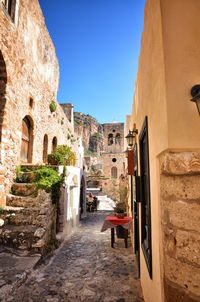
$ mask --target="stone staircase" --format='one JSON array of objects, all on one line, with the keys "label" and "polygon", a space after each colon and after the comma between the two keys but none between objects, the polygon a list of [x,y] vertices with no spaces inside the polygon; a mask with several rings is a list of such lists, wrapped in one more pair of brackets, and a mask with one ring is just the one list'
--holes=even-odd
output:
[{"label": "stone staircase", "polygon": [[[12,194],[7,194],[6,207],[0,211],[0,218],[4,220],[4,225],[0,229],[0,244],[16,249],[25,251],[29,253],[40,253],[44,255],[54,248],[56,232],[56,206],[52,204],[51,196],[43,190],[39,190],[38,193],[35,186],[32,182],[35,176],[33,172],[19,172],[26,175],[27,183],[13,183],[11,190]],[[28,165],[28,170],[34,170],[38,168],[38,166],[32,166]],[[23,166],[25,169],[27,166]]]}]

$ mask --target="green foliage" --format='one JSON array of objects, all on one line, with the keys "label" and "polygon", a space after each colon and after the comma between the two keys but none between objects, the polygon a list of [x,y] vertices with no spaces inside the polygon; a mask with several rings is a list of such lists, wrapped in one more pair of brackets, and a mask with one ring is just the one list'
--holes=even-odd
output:
[{"label": "green foliage", "polygon": [[56,152],[57,152],[63,156],[64,162],[66,165],[70,165],[75,164],[76,159],[75,154],[68,145],[60,145],[56,148]]},{"label": "green foliage", "polygon": [[62,118],[61,123],[62,126],[64,123],[64,118]]},{"label": "green foliage", "polygon": [[25,174],[21,173],[17,173],[17,176],[15,180],[16,183],[25,183],[29,182],[28,176]]},{"label": "green foliage", "polygon": [[68,140],[72,137],[71,136],[68,132],[67,138]]},{"label": "green foliage", "polygon": [[27,168],[21,167],[21,172],[31,172],[31,170]]},{"label": "green foliage", "polygon": [[16,175],[18,176],[20,174],[21,170],[21,166],[17,166],[16,169]]},{"label": "green foliage", "polygon": [[37,188],[38,189],[42,189],[49,193],[51,193],[52,198],[52,202],[55,203],[59,201],[60,195],[60,190],[63,179],[62,178],[57,171],[50,167],[40,167],[42,168],[34,171],[36,174],[36,179],[34,182]]},{"label": "green foliage", "polygon": [[52,113],[56,111],[57,107],[55,102],[56,101],[52,100],[49,106],[50,110]]},{"label": "green foliage", "polygon": [[47,161],[48,159],[48,164],[55,165],[63,165],[64,163],[64,159],[62,155],[63,154],[61,154],[58,152],[53,152],[55,153],[48,154]]},{"label": "green foliage", "polygon": [[127,210],[126,209],[125,203],[121,202],[117,202],[115,208],[115,212],[118,213],[123,213]]},{"label": "green foliage", "polygon": [[60,165],[75,165],[76,159],[75,153],[74,153],[68,145],[59,145],[54,152],[48,155],[48,162],[49,164]]}]

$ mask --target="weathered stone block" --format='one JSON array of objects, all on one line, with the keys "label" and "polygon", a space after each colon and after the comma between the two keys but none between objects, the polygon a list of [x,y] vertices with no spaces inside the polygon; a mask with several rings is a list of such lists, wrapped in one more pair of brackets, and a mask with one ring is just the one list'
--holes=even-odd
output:
[{"label": "weathered stone block", "polygon": [[192,293],[198,296],[200,296],[200,280],[199,267],[194,266],[179,260],[166,256],[165,257],[165,263],[168,263],[165,267],[165,277],[171,281],[177,284],[182,288],[187,290],[187,291]]},{"label": "weathered stone block", "polygon": [[186,176],[166,176],[162,175],[161,180],[161,198],[166,199],[164,200],[178,199],[190,201],[191,200],[196,200],[200,203],[200,189],[199,191],[200,185],[200,175],[198,178],[196,175]]},{"label": "weathered stone block", "polygon": [[200,152],[181,152],[179,153],[167,153],[162,156],[160,160],[161,174],[174,175],[196,174],[200,174]]},{"label": "weathered stone block", "polygon": [[6,202],[7,206],[18,207],[34,207],[39,205],[38,200],[39,199],[34,197],[28,196],[17,196],[10,194],[9,193],[6,197]]},{"label": "weathered stone block", "polygon": [[182,259],[182,261],[189,262],[194,265],[198,265],[200,268],[200,233],[194,232],[190,232],[179,230],[177,230],[176,235],[176,254],[177,258]]},{"label": "weathered stone block", "polygon": [[12,192],[14,195],[25,196],[35,195],[37,194],[37,190],[35,185],[33,184],[16,183],[12,185]]},{"label": "weathered stone block", "polygon": [[162,201],[162,224],[165,225],[172,225],[177,228],[185,228],[183,229],[199,232],[200,222],[200,204],[195,202],[191,203],[186,202],[181,200],[175,201],[174,200],[168,201],[164,200],[166,201]]}]

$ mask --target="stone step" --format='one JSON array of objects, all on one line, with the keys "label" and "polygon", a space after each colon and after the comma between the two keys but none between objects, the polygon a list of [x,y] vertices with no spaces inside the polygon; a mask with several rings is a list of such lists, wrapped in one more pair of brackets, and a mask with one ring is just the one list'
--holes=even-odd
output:
[{"label": "stone step", "polygon": [[0,215],[0,218],[4,220],[4,225],[15,225],[20,226],[24,225],[24,226],[28,225],[32,225],[40,227],[41,226],[48,225],[49,223],[49,216],[51,213],[45,208],[44,207],[32,208],[14,207],[6,206],[3,211]]},{"label": "stone step", "polygon": [[14,183],[13,185],[12,183],[11,192],[12,190],[12,195],[25,196],[35,196],[36,198],[37,194],[37,189],[35,184],[29,183]]},{"label": "stone step", "polygon": [[36,173],[32,172],[20,172],[19,175],[19,177],[23,175],[25,175],[26,179],[25,183],[26,182],[27,183],[31,183],[35,181],[36,179]]},{"label": "stone step", "polygon": [[10,194],[9,193],[6,197],[6,204],[7,206],[16,207],[30,208],[34,207],[39,206],[39,202],[38,198],[37,198],[30,196],[18,196]]},{"label": "stone step", "polygon": [[0,230],[0,244],[1,244],[8,247],[15,248],[22,250],[29,250],[33,248],[33,245],[37,244],[37,243],[39,239],[36,235],[37,235],[36,229],[37,231],[37,226],[28,225],[24,226],[26,227],[22,226],[4,225]]}]

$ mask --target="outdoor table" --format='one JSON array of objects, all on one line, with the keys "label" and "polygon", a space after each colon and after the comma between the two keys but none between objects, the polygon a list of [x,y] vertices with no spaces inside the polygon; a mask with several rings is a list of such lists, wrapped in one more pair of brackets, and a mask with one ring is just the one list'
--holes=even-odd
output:
[{"label": "outdoor table", "polygon": [[126,230],[124,238],[125,244],[126,249],[128,245],[127,243],[128,231],[132,229],[132,224],[133,218],[128,216],[126,216],[123,218],[118,218],[115,216],[109,216],[105,218],[101,231],[102,232],[106,231],[107,229],[111,228],[111,246],[113,249],[115,240],[114,230],[114,227],[117,226],[121,226]]}]

